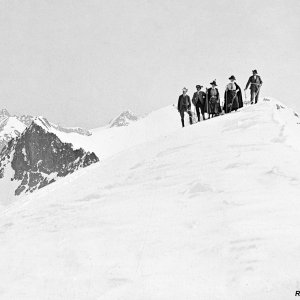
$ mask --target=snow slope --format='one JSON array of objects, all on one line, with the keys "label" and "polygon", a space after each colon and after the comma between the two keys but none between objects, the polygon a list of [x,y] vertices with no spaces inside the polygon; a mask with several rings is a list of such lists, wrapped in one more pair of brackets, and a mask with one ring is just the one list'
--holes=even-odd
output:
[{"label": "snow slope", "polygon": [[92,134],[91,136],[84,136],[70,133],[66,134],[62,132],[55,131],[55,134],[63,141],[72,143],[77,148],[82,147],[91,152],[95,152],[100,159],[104,159],[112,156],[122,151],[145,142],[149,142],[161,136],[165,136],[181,127],[180,117],[174,106],[171,105],[153,112],[144,117],[126,126],[116,127],[108,128],[110,127],[103,127],[91,130]]},{"label": "snow slope", "polygon": [[[27,197],[20,199],[0,214],[0,299],[83,299],[162,300],[237,299],[294,299],[295,290],[300,290],[299,272],[300,268],[300,240],[299,236],[300,220],[300,159],[299,150],[300,132],[297,124],[299,117],[275,99],[244,108],[240,112],[220,117],[182,129],[164,128],[165,134],[155,138],[156,130],[163,128],[160,124],[178,124],[178,115],[166,108],[167,118],[163,111],[152,114],[154,123],[140,123],[143,129],[137,129],[136,139],[132,139],[136,145],[105,159],[101,163],[80,171]],[[144,130],[149,133],[149,140],[140,133]],[[126,128],[131,132],[137,123]],[[142,139],[137,146],[138,137]]]}]

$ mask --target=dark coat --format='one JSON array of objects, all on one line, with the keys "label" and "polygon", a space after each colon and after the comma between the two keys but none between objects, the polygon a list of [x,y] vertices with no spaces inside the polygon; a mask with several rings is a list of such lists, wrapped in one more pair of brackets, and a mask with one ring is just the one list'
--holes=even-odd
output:
[{"label": "dark coat", "polygon": [[[238,85],[238,84],[235,83],[237,90],[236,94],[236,98],[234,98],[233,94],[228,90],[225,91],[224,96],[224,109],[225,113],[227,113],[233,110],[239,109],[239,108],[243,107],[243,101],[241,89]],[[232,107],[230,107],[231,105],[232,103]],[[234,100],[238,100],[239,101],[236,101]]]},{"label": "dark coat", "polygon": [[256,75],[256,79],[253,74],[252,76],[250,76],[245,88],[246,90],[249,86],[250,84],[250,89],[251,91],[255,91],[256,92],[262,84],[263,83],[260,76],[258,75]]},{"label": "dark coat", "polygon": [[216,99],[212,99],[212,93],[211,95],[212,88],[208,88],[210,89],[207,89],[207,99],[205,107],[205,112],[209,113],[210,114],[217,114],[221,113],[220,98],[219,92],[217,88],[216,89],[217,92]]},{"label": "dark coat", "polygon": [[184,111],[186,111],[191,109],[191,104],[190,97],[187,95],[184,96],[183,94],[179,96],[177,108],[179,112]]},{"label": "dark coat", "polygon": [[206,102],[206,93],[202,91],[200,91],[199,96],[197,92],[195,92],[192,99],[192,104],[193,102],[194,106],[200,106],[204,107],[204,106]]}]

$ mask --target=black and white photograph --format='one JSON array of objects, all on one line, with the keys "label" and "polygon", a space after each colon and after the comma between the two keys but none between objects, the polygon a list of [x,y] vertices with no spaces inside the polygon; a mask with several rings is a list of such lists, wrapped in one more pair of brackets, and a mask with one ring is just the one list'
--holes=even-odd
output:
[{"label": "black and white photograph", "polygon": [[0,0],[0,300],[287,300],[300,298],[300,0]]}]

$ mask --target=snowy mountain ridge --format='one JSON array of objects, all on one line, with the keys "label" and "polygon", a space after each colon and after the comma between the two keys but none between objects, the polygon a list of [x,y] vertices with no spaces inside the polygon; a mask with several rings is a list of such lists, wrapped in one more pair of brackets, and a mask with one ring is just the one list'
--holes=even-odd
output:
[{"label": "snowy mountain ridge", "polygon": [[[29,127],[32,122],[37,118],[29,115],[14,116],[10,115],[6,109],[2,109],[0,112],[0,150],[12,139],[18,136],[28,127]],[[65,127],[49,122],[45,117],[39,117],[39,119],[46,123],[50,131],[50,127],[58,132],[65,133],[82,135],[83,136],[89,136],[92,134],[91,131],[82,128],[76,127],[70,128],[72,127]]]},{"label": "snowy mountain ridge", "polygon": [[[255,105],[245,107],[237,112],[211,119],[182,129],[178,114],[172,106],[166,107],[127,127],[95,130],[91,137],[80,137],[96,149],[104,139],[108,146],[104,149],[105,157],[100,163],[78,171],[6,207],[0,219],[2,245],[0,249],[0,286],[2,299],[103,299],[107,300],[172,299],[252,300],[257,299],[290,299],[300,287],[297,280],[300,266],[298,229],[300,225],[299,211],[300,179],[300,128],[298,114],[275,99],[266,98]],[[114,148],[112,152],[107,152],[109,147]]]},{"label": "snowy mountain ridge", "polygon": [[0,118],[0,151],[11,139],[16,138],[16,137],[21,135],[21,134],[26,128],[26,126],[15,117],[11,117],[10,115],[1,115]]},{"label": "snowy mountain ridge", "polygon": [[[59,131],[67,133],[76,133],[82,135],[90,136],[91,134],[92,133],[88,130],[78,127],[64,127],[60,125],[50,122],[44,117],[40,116],[40,117],[37,118],[44,119],[43,120],[50,125],[47,126],[51,127],[50,126],[54,128]],[[31,122],[35,119],[38,117],[36,117],[29,115],[22,115],[20,116],[16,116],[18,119],[19,120],[27,126],[30,126]]]},{"label": "snowy mountain ridge", "polygon": [[117,127],[128,126],[134,122],[138,121],[139,119],[131,110],[127,110],[123,112],[118,116],[112,120],[110,121],[109,126],[110,128],[115,127]]}]

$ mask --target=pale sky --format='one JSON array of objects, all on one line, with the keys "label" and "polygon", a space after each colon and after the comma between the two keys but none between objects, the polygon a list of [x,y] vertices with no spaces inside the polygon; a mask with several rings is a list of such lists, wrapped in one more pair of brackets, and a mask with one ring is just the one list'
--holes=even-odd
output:
[{"label": "pale sky", "polygon": [[190,96],[198,83],[208,87],[211,80],[216,79],[222,95],[230,74],[236,75],[237,83],[243,88],[253,69],[257,69],[263,80],[262,96],[273,96],[300,112],[300,100],[298,87],[300,82],[300,17],[300,0],[194,0],[105,0],[0,0],[0,108],[7,108],[12,114],[23,114],[42,115],[55,122],[68,126],[99,127],[124,110],[130,109],[140,115],[176,102],[183,86],[188,87]]}]

